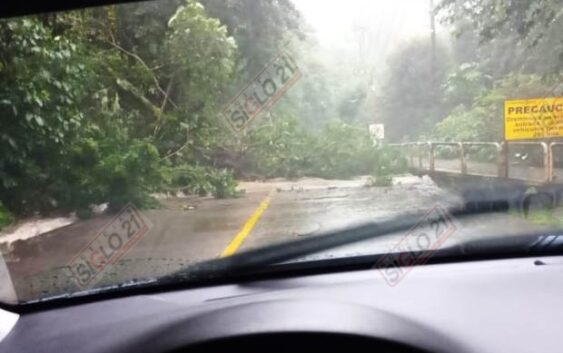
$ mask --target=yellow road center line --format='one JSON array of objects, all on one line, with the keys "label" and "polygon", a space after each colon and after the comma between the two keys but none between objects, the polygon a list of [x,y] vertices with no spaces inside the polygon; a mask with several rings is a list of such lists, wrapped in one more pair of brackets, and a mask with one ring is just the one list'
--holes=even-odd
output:
[{"label": "yellow road center line", "polygon": [[236,235],[231,242],[223,251],[219,257],[226,257],[234,254],[253,229],[253,228],[260,218],[265,210],[269,207],[271,197],[267,196],[253,213],[247,220],[241,229]]}]

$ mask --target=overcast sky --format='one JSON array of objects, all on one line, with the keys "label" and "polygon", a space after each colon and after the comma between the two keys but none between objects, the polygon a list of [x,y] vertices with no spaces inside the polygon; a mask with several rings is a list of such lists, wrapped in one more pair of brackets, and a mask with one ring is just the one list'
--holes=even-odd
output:
[{"label": "overcast sky", "polygon": [[[389,53],[405,42],[415,37],[430,39],[429,0],[293,0],[294,4],[302,13],[306,21],[314,30],[319,43],[326,49],[332,49],[348,51],[363,50],[368,59],[383,62]],[[366,40],[365,49],[359,49],[359,31],[364,31]]]}]

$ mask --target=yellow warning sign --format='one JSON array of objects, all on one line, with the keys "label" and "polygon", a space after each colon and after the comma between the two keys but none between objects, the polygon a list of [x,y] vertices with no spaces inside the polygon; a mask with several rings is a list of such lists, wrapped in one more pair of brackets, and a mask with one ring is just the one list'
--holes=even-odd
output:
[{"label": "yellow warning sign", "polygon": [[563,97],[550,97],[549,98],[516,100],[508,100],[504,102],[504,120],[505,140],[511,140],[536,139],[555,137],[563,137]]}]

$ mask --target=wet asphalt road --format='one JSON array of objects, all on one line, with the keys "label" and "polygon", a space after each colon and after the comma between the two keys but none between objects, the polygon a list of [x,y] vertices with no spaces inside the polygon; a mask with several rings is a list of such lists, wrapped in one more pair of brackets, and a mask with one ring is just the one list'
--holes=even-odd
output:
[{"label": "wet asphalt road", "polygon": [[[136,243],[111,264],[106,264],[101,272],[87,285],[78,285],[66,265],[78,254],[84,253],[84,249],[114,217],[105,215],[76,223],[30,239],[13,243],[3,251],[19,300],[24,301],[39,297],[46,297],[66,292],[116,284],[127,281],[168,274],[195,262],[218,257],[225,254],[316,235],[320,232],[389,217],[408,211],[425,211],[437,204],[447,207],[461,202],[456,196],[438,188],[427,178],[408,177],[391,187],[365,188],[365,179],[334,181],[314,179],[242,183],[241,188],[246,189],[245,196],[235,199],[217,200],[209,198],[188,198],[163,200],[163,209],[141,211],[149,225],[147,231],[139,237]],[[491,233],[507,231],[511,228],[523,232],[537,227],[516,216],[504,215],[491,215],[487,220],[456,222],[455,232],[449,237],[446,244]],[[320,255],[313,255],[309,258],[321,257],[349,256],[389,251],[405,234],[397,234],[381,240],[373,240],[342,247]]]}]

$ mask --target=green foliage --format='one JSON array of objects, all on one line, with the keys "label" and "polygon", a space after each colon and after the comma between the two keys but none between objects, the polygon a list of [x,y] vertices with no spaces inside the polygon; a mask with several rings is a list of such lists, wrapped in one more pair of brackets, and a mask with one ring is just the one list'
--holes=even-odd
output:
[{"label": "green foliage", "polygon": [[[117,209],[129,201],[140,207],[153,206],[156,202],[148,195],[165,185],[166,168],[194,165],[212,165],[209,154],[217,144],[217,129],[212,127],[218,107],[217,92],[229,81],[234,65],[236,44],[218,20],[208,17],[200,4],[191,0],[179,8],[166,6],[156,16],[143,4],[134,5],[134,12],[125,12],[120,8],[110,7],[53,15],[0,21],[0,108],[0,196],[5,206],[16,215],[55,210],[76,210],[85,215],[91,204],[109,202],[111,209]],[[214,170],[208,166],[204,175],[209,186],[194,185],[192,189],[200,194],[202,187],[220,198],[234,195],[235,182],[229,172]]]},{"label": "green foliage", "polygon": [[2,117],[0,129],[0,193],[7,208],[16,213],[33,211],[36,207],[42,208],[55,201],[46,199],[44,191],[53,180],[51,173],[65,156],[66,148],[76,140],[85,122],[79,103],[83,98],[83,83],[89,80],[89,71],[81,59],[84,55],[83,48],[68,39],[55,34],[35,17],[0,21],[0,45],[3,62],[0,78],[4,84],[0,87],[0,113]]},{"label": "green foliage", "polygon": [[112,135],[106,130],[103,135],[95,133],[90,137],[82,139],[71,149],[68,157],[69,161],[65,168],[60,168],[60,182],[56,182],[53,186],[56,195],[60,195],[61,204],[71,209],[85,209],[88,205],[109,202],[110,208],[117,211],[130,201],[140,207],[150,206],[155,202],[147,195],[156,190],[162,179],[160,160],[157,149],[148,139],[129,139],[125,131],[116,129]]},{"label": "green foliage", "polygon": [[339,121],[335,121],[328,124],[317,136],[317,144],[313,150],[315,159],[313,172],[318,176],[329,178],[347,178],[352,176],[369,174],[378,161],[378,156],[368,132],[367,127],[359,127],[348,125]]},{"label": "green foliage", "polygon": [[282,117],[250,132],[248,138],[248,149],[243,158],[243,168],[259,175],[270,177],[296,177],[309,176],[327,178],[349,178],[354,176],[371,174],[374,170],[385,171],[389,174],[395,173],[399,170],[397,163],[401,160],[396,151],[384,148],[375,148],[366,128],[346,124],[339,121],[333,121],[318,132],[307,131],[293,117]]},{"label": "green foliage", "polygon": [[0,230],[11,223],[13,221],[12,217],[6,208],[0,203]]},{"label": "green foliage", "polygon": [[360,111],[362,107],[362,103],[366,100],[367,93],[365,89],[360,86],[354,87],[354,89],[347,93],[345,97],[338,107],[339,116],[345,121],[351,123],[357,122],[359,119]]},{"label": "green foliage", "polygon": [[[561,14],[562,0],[518,1],[497,1],[493,0],[471,1],[462,4],[455,0],[443,0],[437,9],[444,22],[451,26],[456,35],[454,46],[456,57],[472,64],[461,64],[457,70],[451,73],[443,86],[446,100],[451,110],[447,117],[436,125],[432,137],[439,140],[470,141],[501,141],[503,137],[503,102],[508,99],[519,99],[543,97],[550,94],[550,88],[556,83],[561,81],[561,71],[563,67],[563,42],[559,39],[563,29],[563,18]],[[481,151],[484,155],[491,156],[490,152]]]},{"label": "green foliage", "polygon": [[223,169],[218,169],[193,165],[182,165],[177,167],[165,168],[165,172],[166,185],[161,188],[164,191],[175,193],[180,192],[202,196],[206,196],[210,194],[217,198],[226,198],[240,196],[236,188],[238,184],[230,171]]},{"label": "green foliage", "polygon": [[215,0],[201,0],[209,15],[220,20],[227,27],[230,36],[234,37],[238,45],[239,51],[237,59],[236,88],[241,84],[246,84],[293,38],[302,37],[303,22],[293,2],[289,0],[266,1],[244,0],[231,1]]},{"label": "green foliage", "polygon": [[[226,133],[218,119],[222,104],[244,85],[283,48],[301,54],[314,48],[315,43],[295,40],[304,38],[303,21],[290,0],[266,1],[173,0],[162,3],[147,2],[0,21],[0,115],[0,200],[15,216],[54,210],[76,210],[80,215],[89,216],[89,205],[107,202],[116,210],[129,201],[140,207],[152,207],[155,202],[150,196],[152,192],[174,191],[219,197],[238,196],[233,171],[225,169],[217,155],[225,151],[237,157],[232,165],[238,177],[242,171],[267,176],[346,178],[362,174],[388,175],[397,169],[398,156],[388,157],[384,149],[375,149],[364,124],[373,118],[374,71],[343,86],[352,68],[324,77],[327,70],[323,58],[308,56],[303,62],[302,87],[291,91],[273,110],[274,118],[239,138]],[[396,76],[409,67],[412,82],[399,82],[390,89],[392,104],[386,116],[390,121],[397,118],[403,96],[413,101],[429,98],[427,86],[404,88],[409,84],[429,81],[423,73],[430,57],[424,44],[404,52],[394,70]],[[433,104],[439,100],[433,91],[431,99],[416,117],[435,119]],[[334,95],[326,90],[328,86],[339,87]],[[435,74],[441,77],[444,65],[440,64]]]},{"label": "green foliage", "polygon": [[543,81],[538,75],[511,74],[494,83],[494,88],[483,92],[470,107],[459,107],[451,112],[446,118],[435,126],[433,137],[439,140],[452,141],[501,141],[503,137],[503,102],[508,99],[518,99],[540,97],[547,95],[553,83]]},{"label": "green foliage", "polygon": [[187,109],[194,110],[199,106],[207,108],[213,108],[212,102],[216,101],[212,97],[219,91],[229,78],[234,66],[234,56],[236,48],[236,44],[233,38],[228,36],[227,29],[216,19],[207,16],[202,5],[195,1],[189,0],[185,6],[181,6],[169,20],[168,49],[168,59],[174,63],[173,75],[190,78],[179,80],[178,87],[183,93],[182,105]]},{"label": "green foliage", "polygon": [[214,197],[219,198],[228,198],[240,196],[240,192],[236,189],[238,184],[235,179],[233,175],[230,171],[223,169],[218,170],[212,169],[209,175],[209,179],[212,187],[211,193]]},{"label": "green foliage", "polygon": [[477,63],[473,62],[471,63],[465,63],[459,66],[460,67],[448,75],[442,87],[445,101],[449,106],[454,107],[462,105],[466,107],[471,107],[475,99],[483,94],[487,89],[490,84],[491,78],[480,71]]},{"label": "green foliage", "polygon": [[187,164],[205,163],[208,156],[218,145],[218,140],[225,134],[220,131],[221,124],[216,117],[219,109],[220,93],[224,86],[228,85],[234,68],[236,44],[233,38],[228,36],[227,29],[218,20],[207,16],[202,5],[191,0],[183,6],[179,7],[168,22],[167,45],[166,55],[161,59],[165,63],[171,61],[170,72],[165,75],[175,104],[175,108],[168,104],[169,112],[156,119],[154,131],[155,142],[163,155],[167,156],[174,152],[174,157],[169,160],[174,164],[189,163]]},{"label": "green foliage", "polygon": [[379,147],[376,152],[371,174],[366,184],[367,187],[385,187],[392,186],[393,175],[401,174],[407,171],[408,167],[406,158],[402,155],[401,151],[395,148],[385,147]]},{"label": "green foliage", "polygon": [[314,161],[314,152],[310,147],[316,145],[316,138],[302,129],[294,117],[282,117],[277,119],[273,119],[263,125],[249,132],[244,141],[244,152],[241,163],[243,170],[260,175],[268,177],[280,176],[285,177],[297,177],[302,176],[308,173],[310,167]]},{"label": "green foliage", "polygon": [[458,6],[455,0],[443,0],[439,6],[439,10],[445,13],[446,21],[453,21],[457,18],[465,16],[474,21],[474,26],[478,29],[482,40],[491,40],[496,37],[503,35],[506,30],[515,32],[521,40],[526,42],[530,45],[535,45],[540,41],[546,39],[548,30],[557,25],[561,19],[559,17],[562,4],[561,0],[540,0],[532,2],[515,0],[505,1],[486,0],[476,1],[470,1],[462,6]]},{"label": "green foliage", "polygon": [[175,193],[179,192],[183,192],[187,194],[193,194],[203,196],[205,196],[212,191],[212,186],[207,177],[208,175],[206,168],[197,165],[193,166],[189,165],[183,165],[165,169],[166,183],[162,190]]},{"label": "green foliage", "polygon": [[[76,104],[79,92],[80,84],[86,77],[84,65],[78,63],[80,54],[76,45],[63,38],[55,36],[36,19],[27,18],[0,22],[0,41],[3,63],[0,75],[3,84],[0,88],[0,111],[2,115],[0,139],[0,149],[2,157],[2,170],[21,167],[29,156],[44,150],[58,149],[73,138],[75,130],[80,126],[83,116]],[[3,177],[4,187],[18,182],[7,175]]]},{"label": "green foliage", "polygon": [[484,107],[478,107],[468,110],[461,108],[452,112],[449,116],[435,126],[434,137],[441,141],[495,141],[495,137],[488,125],[491,119],[487,111]]},{"label": "green foliage", "polygon": [[368,187],[387,187],[392,186],[392,180],[393,182],[392,176],[387,175],[384,175],[380,176],[370,176],[365,186]]},{"label": "green foliage", "polygon": [[432,128],[436,122],[440,121],[447,113],[442,104],[443,99],[440,87],[447,74],[450,59],[446,48],[442,45],[437,45],[436,52],[433,56],[431,44],[427,41],[416,40],[401,48],[392,55],[389,61],[390,70],[388,80],[384,88],[385,94],[380,104],[381,121],[385,123],[386,137],[391,140],[399,140],[407,136],[413,139],[418,135]]},{"label": "green foliage", "polygon": [[495,77],[500,77],[512,71],[519,71],[534,72],[544,74],[558,73],[563,68],[563,43],[560,39],[560,35],[563,31],[563,16],[561,16],[562,0],[545,0],[529,1],[513,0],[503,1],[491,0],[467,1],[462,4],[456,0],[443,0],[438,7],[438,12],[446,23],[453,25],[459,34],[474,33],[479,44],[477,55]]},{"label": "green foliage", "polygon": [[383,146],[378,148],[377,148],[373,162],[372,175],[376,177],[381,176],[386,176],[395,175],[407,172],[407,161],[405,157],[400,150],[392,147]]}]

